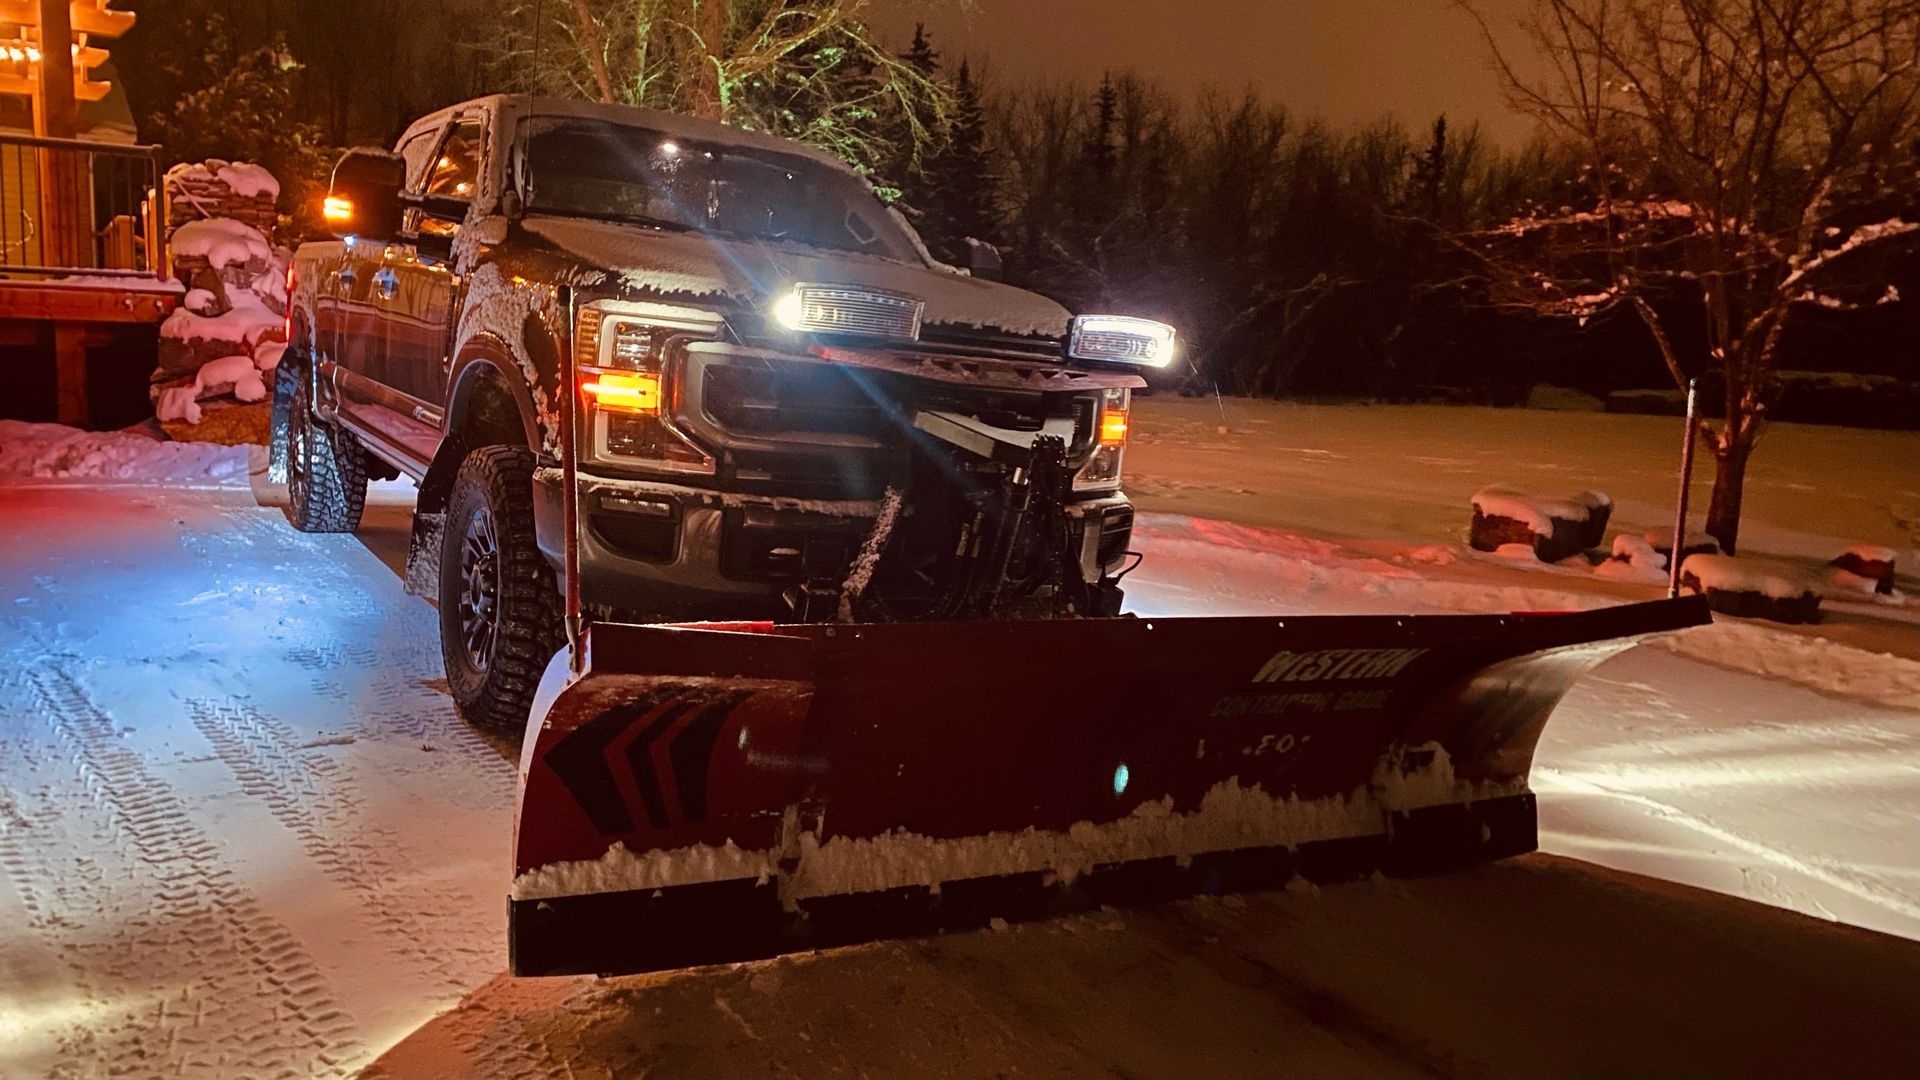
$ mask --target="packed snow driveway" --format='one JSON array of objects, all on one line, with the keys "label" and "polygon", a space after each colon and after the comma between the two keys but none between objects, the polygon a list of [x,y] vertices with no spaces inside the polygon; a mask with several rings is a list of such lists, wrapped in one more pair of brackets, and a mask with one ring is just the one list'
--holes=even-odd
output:
[{"label": "packed snow driveway", "polygon": [[434,620],[352,537],[305,537],[240,491],[0,487],[0,850],[0,1077],[206,1077],[344,1074],[501,969],[514,767],[458,720],[435,684],[439,668]]},{"label": "packed snow driveway", "polygon": [[[440,688],[434,617],[374,555],[391,536],[299,535],[240,488],[0,487],[0,1077],[461,1076],[1096,1076],[1696,1074],[1899,1074],[1910,1062],[1892,1057],[1920,990],[1920,948],[1900,940],[1543,857],[1427,881],[1365,882],[856,949],[739,968],[632,979],[515,981],[502,976],[515,748],[490,745],[460,723]],[[1167,543],[1162,589],[1207,567]]]}]

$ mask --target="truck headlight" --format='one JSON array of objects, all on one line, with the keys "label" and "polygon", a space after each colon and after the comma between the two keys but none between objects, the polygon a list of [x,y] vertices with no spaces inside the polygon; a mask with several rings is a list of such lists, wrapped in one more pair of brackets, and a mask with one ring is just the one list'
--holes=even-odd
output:
[{"label": "truck headlight", "polygon": [[670,416],[673,390],[666,347],[675,336],[709,339],[718,335],[720,319],[711,313],[656,304],[598,301],[581,308],[575,321],[573,348],[586,436],[583,449],[590,458],[603,462],[640,465],[677,472],[712,473],[715,461],[680,431]]},{"label": "truck headlight", "polygon": [[1122,316],[1084,315],[1075,318],[1071,326],[1068,353],[1074,359],[1139,365],[1164,369],[1172,363],[1175,353],[1175,331],[1172,326],[1150,320]]}]

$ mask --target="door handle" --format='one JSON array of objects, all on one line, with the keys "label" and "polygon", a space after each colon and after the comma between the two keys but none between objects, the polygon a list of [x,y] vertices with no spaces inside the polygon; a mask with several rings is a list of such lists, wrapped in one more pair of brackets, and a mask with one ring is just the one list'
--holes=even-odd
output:
[{"label": "door handle", "polygon": [[377,291],[382,299],[392,299],[397,291],[397,275],[391,267],[384,267],[376,273],[373,280]]}]

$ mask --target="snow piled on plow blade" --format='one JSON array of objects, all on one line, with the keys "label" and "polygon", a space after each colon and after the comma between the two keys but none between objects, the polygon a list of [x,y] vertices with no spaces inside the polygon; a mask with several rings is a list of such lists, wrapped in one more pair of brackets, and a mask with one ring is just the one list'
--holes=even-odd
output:
[{"label": "snow piled on plow blade", "polygon": [[[635,852],[618,842],[598,860],[548,864],[517,876],[511,894],[518,901],[582,894],[648,890],[746,878],[761,886],[778,877],[787,910],[797,911],[799,900],[917,886],[937,892],[942,883],[1040,872],[1050,884],[1071,885],[1080,875],[1099,867],[1164,858],[1186,864],[1197,854],[1383,835],[1390,812],[1446,804],[1464,804],[1526,794],[1525,782],[1475,782],[1455,778],[1445,750],[1437,742],[1410,749],[1427,764],[1407,772],[1383,762],[1377,782],[1346,795],[1304,800],[1292,795],[1277,797],[1232,777],[1213,786],[1194,813],[1178,813],[1170,796],[1142,805],[1115,822],[1080,821],[1063,833],[1037,829],[944,839],[898,830],[867,839],[838,837],[824,841],[810,831],[772,851],[745,851],[731,843]],[[784,828],[797,826],[797,814],[788,813]],[[797,849],[797,861],[782,855]]]}]

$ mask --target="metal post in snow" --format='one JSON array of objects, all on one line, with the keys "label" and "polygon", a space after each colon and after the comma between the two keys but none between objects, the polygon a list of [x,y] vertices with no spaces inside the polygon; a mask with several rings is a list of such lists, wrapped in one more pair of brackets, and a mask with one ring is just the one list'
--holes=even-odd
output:
[{"label": "metal post in snow", "polygon": [[584,407],[573,353],[568,349],[563,357],[561,394],[556,395],[559,402],[559,446],[562,471],[562,514],[564,526],[563,561],[564,625],[571,673],[577,676],[583,672],[585,663],[580,575],[577,437],[576,411]]},{"label": "metal post in snow", "polygon": [[1697,426],[1697,397],[1698,379],[1689,380],[1686,399],[1685,428],[1680,468],[1679,488],[1671,553],[1669,557],[1669,599],[1679,597],[1681,565],[1685,545],[1690,493],[1690,486]]}]

